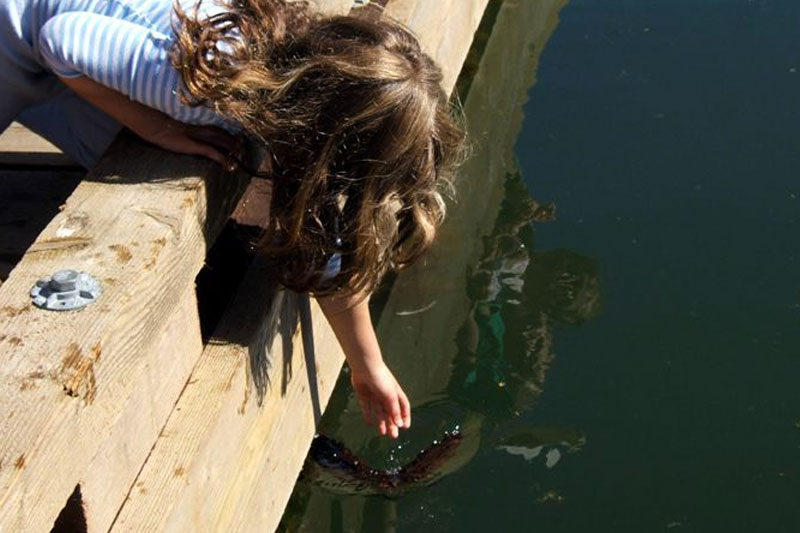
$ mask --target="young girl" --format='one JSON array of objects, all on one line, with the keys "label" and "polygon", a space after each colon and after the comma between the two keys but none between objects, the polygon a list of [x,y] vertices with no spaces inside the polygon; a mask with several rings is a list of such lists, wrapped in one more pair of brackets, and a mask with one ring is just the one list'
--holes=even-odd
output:
[{"label": "young girl", "polygon": [[232,0],[224,6],[169,0],[1,0],[0,13],[0,132],[16,119],[44,135],[84,165],[91,166],[123,125],[147,141],[172,151],[204,156],[232,168],[241,144],[233,134],[242,133],[265,144],[273,190],[269,229],[262,248],[281,262],[281,280],[288,288],[315,294],[341,344],[352,372],[351,379],[367,422],[374,419],[381,434],[394,436],[411,422],[409,400],[382,359],[368,311],[367,297],[387,270],[407,267],[429,247],[444,213],[439,190],[455,164],[463,136],[451,117],[439,70],[408,31],[394,22],[355,16],[323,17],[313,14],[305,2],[278,0]]}]

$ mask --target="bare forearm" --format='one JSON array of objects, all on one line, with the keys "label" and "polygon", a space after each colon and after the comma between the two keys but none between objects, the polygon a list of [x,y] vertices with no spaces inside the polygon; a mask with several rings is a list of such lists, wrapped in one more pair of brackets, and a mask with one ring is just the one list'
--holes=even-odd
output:
[{"label": "bare forearm", "polygon": [[357,371],[366,370],[366,367],[383,362],[378,342],[374,330],[370,316],[367,297],[362,296],[349,298],[333,297],[319,298],[319,303],[344,352],[349,365]]},{"label": "bare forearm", "polygon": [[368,298],[356,296],[348,298],[335,297],[321,298],[319,302],[342,347],[351,370],[351,382],[367,423],[376,422],[380,433],[396,438],[401,427],[410,427],[411,421],[410,403],[405,393],[389,369],[384,363],[369,313]]},{"label": "bare forearm", "polygon": [[85,77],[61,78],[61,81],[77,94],[141,137],[146,138],[158,124],[166,122],[169,118],[161,112],[131,100],[125,95]]},{"label": "bare forearm", "polygon": [[204,156],[233,170],[232,160],[225,153],[236,154],[241,147],[239,141],[223,130],[213,126],[195,126],[184,124],[157,110],[131,100],[125,95],[85,77],[61,78],[62,82],[83,98],[146,141],[170,151],[187,154]]}]

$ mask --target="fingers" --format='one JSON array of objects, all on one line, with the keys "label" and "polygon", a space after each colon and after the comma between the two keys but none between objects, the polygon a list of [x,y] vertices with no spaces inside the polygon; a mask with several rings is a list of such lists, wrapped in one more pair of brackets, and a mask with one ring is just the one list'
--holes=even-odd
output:
[{"label": "fingers", "polygon": [[375,424],[381,436],[389,435],[393,438],[398,438],[401,428],[409,428],[411,423],[410,403],[405,393],[393,378],[383,387],[374,387],[351,379],[356,396],[363,415],[364,422],[368,425]]},{"label": "fingers", "polygon": [[187,143],[185,153],[195,155],[200,155],[218,163],[227,169],[231,170],[229,158],[220,151],[209,144],[207,144],[193,140],[189,140]]},{"label": "fingers", "polygon": [[375,409],[374,411],[376,419],[379,421],[378,428],[381,435],[388,435],[393,438],[398,438],[399,434],[399,428],[403,426],[403,421],[400,415],[400,410],[398,398],[396,397],[384,398],[382,402],[374,402]]},{"label": "fingers", "polygon": [[404,427],[404,421],[401,412],[399,394],[390,399],[389,411],[391,416],[391,420],[394,425],[401,428]]},{"label": "fingers", "polygon": [[399,399],[401,415],[403,422],[403,427],[407,429],[411,427],[411,412],[410,403],[407,396],[402,389],[399,392]]},{"label": "fingers", "polygon": [[232,153],[238,157],[241,146],[241,139],[232,135],[222,128],[211,126],[193,126],[187,132],[189,136],[196,140],[203,142],[207,144],[211,144],[225,152]]},{"label": "fingers", "polygon": [[389,428],[389,424],[387,424],[387,419],[382,405],[378,402],[373,402],[373,413],[375,418],[378,422],[378,428],[380,435],[385,436]]},{"label": "fingers", "polygon": [[203,151],[198,153],[220,164],[229,171],[235,170],[236,166],[236,161],[241,157],[242,145],[242,139],[235,137],[221,128],[210,126],[191,126],[186,133],[191,140],[199,144],[204,146]]},{"label": "fingers", "polygon": [[145,140],[160,147],[174,152],[201,156],[214,161],[230,171],[235,170],[242,146],[242,140],[217,127],[209,126],[188,125],[164,116],[160,127],[154,131],[146,130],[136,132]]}]

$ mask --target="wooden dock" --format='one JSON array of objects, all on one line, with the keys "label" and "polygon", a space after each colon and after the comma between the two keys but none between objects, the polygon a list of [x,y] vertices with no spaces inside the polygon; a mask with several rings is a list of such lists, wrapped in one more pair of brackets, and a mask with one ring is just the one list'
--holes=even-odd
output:
[{"label": "wooden dock", "polygon": [[[343,362],[342,352],[313,299],[276,288],[263,264],[244,261],[232,275],[209,255],[248,185],[248,176],[227,173],[201,159],[166,153],[123,133],[86,176],[54,148],[15,125],[0,138],[0,389],[3,398],[0,453],[0,531],[86,530],[95,531],[272,531],[277,525]],[[446,90],[451,91],[488,0],[388,0],[384,15],[398,18],[418,34],[427,51],[443,66]],[[29,291],[38,279],[64,268],[90,272],[103,283],[103,298],[79,312],[44,312],[31,305]],[[214,297],[194,289],[206,262],[212,288],[220,282],[226,288]],[[343,13],[352,8],[353,0],[319,0],[320,10]]]}]

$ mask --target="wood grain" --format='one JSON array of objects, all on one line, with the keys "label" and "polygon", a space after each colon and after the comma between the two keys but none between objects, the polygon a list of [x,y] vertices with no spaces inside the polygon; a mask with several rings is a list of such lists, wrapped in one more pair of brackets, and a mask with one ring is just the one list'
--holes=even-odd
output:
[{"label": "wood grain", "polygon": [[311,5],[321,13],[336,15],[346,14],[353,4],[353,0],[311,0]]},{"label": "wood grain", "polygon": [[236,298],[202,356],[115,523],[113,531],[272,531],[276,526],[302,463],[319,414],[326,404],[343,361],[343,354],[317,306],[308,304],[308,297],[277,290],[269,282],[269,273],[255,265],[248,273]]},{"label": "wood grain", "polygon": [[159,337],[152,350],[154,357],[141,371],[141,375],[136,378],[136,386],[127,400],[117,422],[110,429],[111,433],[93,458],[85,473],[79,478],[88,531],[108,531],[122,503],[126,498],[134,478],[142,466],[183,388],[196,360],[192,355],[201,353],[203,349],[197,311],[197,302],[194,290],[190,288],[180,301],[180,306]]},{"label": "wood grain", "polygon": [[[230,213],[245,183],[241,176],[223,176],[216,166],[200,159],[169,154],[126,136],[117,141],[98,165],[70,196],[61,212],[45,228],[0,289],[0,431],[0,531],[47,530],[99,451],[125,445],[112,439],[132,438],[113,431],[133,395],[148,375],[145,369],[159,365],[155,349],[166,327],[180,315],[186,294],[204,260],[207,240],[212,240]],[[97,302],[82,310],[62,313],[39,310],[30,304],[28,293],[36,280],[65,267],[89,272],[102,282],[104,294]],[[192,348],[191,334],[173,347],[182,367],[191,369],[201,350]],[[157,377],[185,382],[188,372],[176,379],[166,370]],[[172,405],[176,398],[153,399]],[[135,435],[152,442],[156,435]],[[127,472],[131,482],[139,468]]]},{"label": "wood grain", "polygon": [[452,91],[473,38],[487,4],[489,0],[435,0],[391,0],[385,10],[386,14],[409,26],[418,37],[425,51],[435,60],[442,70],[444,79],[442,85],[448,94]]}]

